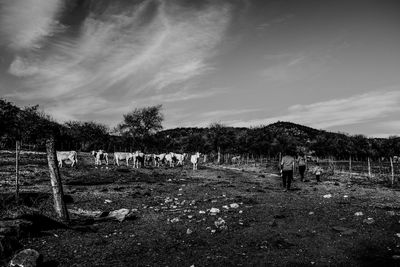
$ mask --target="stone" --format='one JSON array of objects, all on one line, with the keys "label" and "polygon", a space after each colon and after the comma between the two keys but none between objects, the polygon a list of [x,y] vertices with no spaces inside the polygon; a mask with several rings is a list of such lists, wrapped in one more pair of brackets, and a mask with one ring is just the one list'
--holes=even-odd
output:
[{"label": "stone", "polygon": [[215,214],[220,213],[220,210],[218,208],[211,208],[210,211],[211,216],[212,215],[217,215]]},{"label": "stone", "polygon": [[237,203],[233,203],[229,205],[231,206],[229,207],[234,208],[239,208],[239,205]]},{"label": "stone", "polygon": [[366,218],[368,219],[364,219],[363,222],[367,224],[372,224],[376,221],[372,218]]},{"label": "stone", "polygon": [[339,226],[335,226],[331,228],[336,231],[341,233],[343,235],[351,235],[357,232],[355,229],[352,229],[344,227]]},{"label": "stone", "polygon": [[113,218],[121,222],[125,220],[126,216],[131,212],[129,211],[131,210],[127,209],[122,208],[124,209],[115,210],[110,212],[108,216],[108,217]]},{"label": "stone", "polygon": [[10,267],[35,267],[41,265],[43,261],[43,258],[41,254],[35,250],[31,249],[26,249],[16,254],[10,262]]}]

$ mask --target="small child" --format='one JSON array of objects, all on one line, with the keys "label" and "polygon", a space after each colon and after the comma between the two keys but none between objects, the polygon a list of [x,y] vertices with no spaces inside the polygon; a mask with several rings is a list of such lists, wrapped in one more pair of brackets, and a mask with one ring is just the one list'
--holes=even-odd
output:
[{"label": "small child", "polygon": [[314,169],[314,174],[315,172],[317,182],[321,182],[320,178],[322,174],[323,170],[319,165],[318,161],[316,164],[316,167]]}]

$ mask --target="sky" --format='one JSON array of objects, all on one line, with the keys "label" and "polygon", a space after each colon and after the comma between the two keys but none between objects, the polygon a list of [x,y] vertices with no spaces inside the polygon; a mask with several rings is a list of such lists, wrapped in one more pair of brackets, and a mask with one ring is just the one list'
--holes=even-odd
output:
[{"label": "sky", "polygon": [[215,122],[230,126],[245,127],[266,125],[278,121],[288,121],[330,131],[379,137],[400,135],[400,5],[399,0],[178,0],[0,0],[0,97],[22,106],[39,104],[43,110],[60,122],[74,120],[102,122],[112,128],[122,121],[123,115],[136,108],[162,104],[165,119],[163,128],[188,127],[205,127]]}]

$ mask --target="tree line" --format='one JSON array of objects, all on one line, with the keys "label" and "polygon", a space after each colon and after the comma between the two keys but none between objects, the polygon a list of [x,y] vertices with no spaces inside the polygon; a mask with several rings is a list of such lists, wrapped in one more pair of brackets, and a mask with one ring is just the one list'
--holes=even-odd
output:
[{"label": "tree line", "polygon": [[147,153],[180,152],[193,152],[198,151],[209,154],[215,153],[244,154],[260,155],[274,157],[278,154],[295,148],[297,153],[303,153],[319,157],[333,157],[337,159],[347,159],[351,156],[355,159],[364,160],[368,157],[374,159],[400,155],[400,137],[395,136],[387,138],[368,138],[362,135],[351,135],[343,133],[334,133],[288,122],[278,122],[265,126],[246,128],[228,127],[220,123],[212,123],[209,127],[199,128],[195,127],[179,128],[163,130],[162,123],[164,119],[161,105],[133,109],[132,111],[122,116],[122,121],[115,128],[111,129],[106,125],[96,122],[69,121],[64,123],[59,123],[40,110],[39,106],[19,107],[8,101],[0,98],[0,148],[12,148],[16,140],[26,144],[33,144],[37,150],[45,150],[45,138],[51,135],[55,137],[57,150],[66,150],[88,151],[102,149],[110,152],[119,151],[131,151],[140,150]]}]

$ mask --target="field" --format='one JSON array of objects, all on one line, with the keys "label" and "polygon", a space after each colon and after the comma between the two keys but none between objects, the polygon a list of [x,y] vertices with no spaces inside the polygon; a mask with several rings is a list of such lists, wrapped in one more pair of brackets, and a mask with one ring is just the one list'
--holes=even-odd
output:
[{"label": "field", "polygon": [[[400,238],[395,234],[400,233],[400,192],[383,184],[336,176],[317,184],[311,176],[311,182],[301,183],[296,176],[292,191],[283,192],[279,177],[271,168],[259,167],[234,169],[201,164],[198,171],[192,171],[190,166],[171,168],[164,167],[158,168],[147,167],[137,170],[127,166],[95,168],[89,155],[81,153],[77,168],[63,167],[61,171],[65,192],[68,196],[68,209],[86,211],[110,211],[126,208],[133,211],[134,216],[124,221],[96,220],[80,215],[71,214],[73,227],[65,228],[53,223],[42,223],[38,231],[20,236],[20,241],[24,248],[34,248],[44,255],[45,266],[367,266],[400,266]],[[21,197],[26,205],[49,217],[55,218],[53,208],[46,160],[44,155],[21,154]],[[0,157],[0,215],[3,219],[22,209],[13,204],[14,154],[2,153]],[[214,214],[210,212],[212,208],[219,208],[219,213]]]}]

